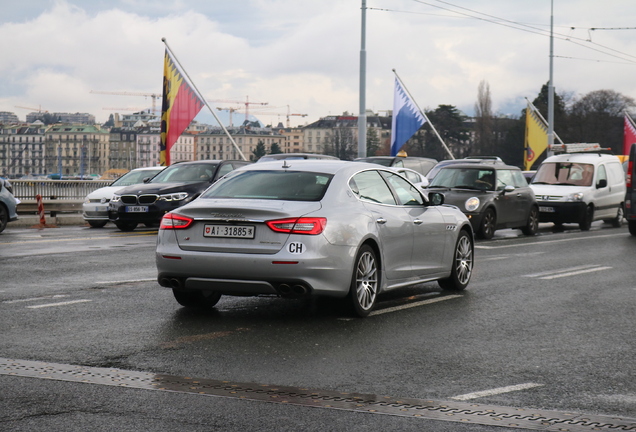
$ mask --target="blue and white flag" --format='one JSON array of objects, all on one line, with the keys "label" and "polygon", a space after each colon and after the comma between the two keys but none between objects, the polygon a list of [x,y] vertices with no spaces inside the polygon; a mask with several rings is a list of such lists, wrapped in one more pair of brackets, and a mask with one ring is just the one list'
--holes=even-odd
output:
[{"label": "blue and white flag", "polygon": [[391,156],[396,156],[402,147],[420,128],[427,121],[420,111],[401,85],[397,77],[395,80],[394,101],[392,123],[391,146]]}]

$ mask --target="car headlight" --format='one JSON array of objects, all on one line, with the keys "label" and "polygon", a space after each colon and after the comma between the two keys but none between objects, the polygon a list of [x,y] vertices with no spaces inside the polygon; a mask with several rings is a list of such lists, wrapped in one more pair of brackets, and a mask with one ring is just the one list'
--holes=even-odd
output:
[{"label": "car headlight", "polygon": [[177,193],[167,194],[161,195],[159,196],[159,200],[168,201],[180,201],[185,199],[189,196],[187,192],[179,192]]},{"label": "car headlight", "polygon": [[111,200],[111,202],[119,202],[121,200],[121,196],[116,194],[114,194]]},{"label": "car headlight", "polygon": [[580,193],[574,193],[567,196],[566,197],[566,201],[569,202],[579,202],[583,200],[584,194],[579,192]]},{"label": "car headlight", "polygon": [[472,198],[467,199],[465,203],[465,209],[470,212],[477,210],[480,204],[480,202],[479,198],[475,197],[470,197]]}]

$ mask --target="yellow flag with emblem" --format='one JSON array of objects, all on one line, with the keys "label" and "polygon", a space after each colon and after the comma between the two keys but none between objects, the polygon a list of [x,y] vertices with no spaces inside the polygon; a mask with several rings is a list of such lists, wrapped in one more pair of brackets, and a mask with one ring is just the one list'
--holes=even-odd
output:
[{"label": "yellow flag with emblem", "polygon": [[524,166],[525,170],[530,170],[533,164],[548,147],[548,127],[531,106],[528,106],[526,110],[526,123],[524,149]]}]

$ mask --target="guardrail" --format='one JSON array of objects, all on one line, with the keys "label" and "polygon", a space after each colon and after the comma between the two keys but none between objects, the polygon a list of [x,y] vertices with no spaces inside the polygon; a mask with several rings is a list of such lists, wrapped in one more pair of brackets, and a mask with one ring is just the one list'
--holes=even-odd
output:
[{"label": "guardrail", "polygon": [[42,196],[44,205],[45,212],[55,213],[56,212],[80,212],[82,209],[82,204],[86,196],[93,191],[111,184],[113,180],[49,180],[31,179],[27,180],[20,179],[16,180],[10,180],[13,187],[14,196],[22,202],[18,206],[18,213],[32,213],[37,212],[37,204],[35,196],[39,194]]}]

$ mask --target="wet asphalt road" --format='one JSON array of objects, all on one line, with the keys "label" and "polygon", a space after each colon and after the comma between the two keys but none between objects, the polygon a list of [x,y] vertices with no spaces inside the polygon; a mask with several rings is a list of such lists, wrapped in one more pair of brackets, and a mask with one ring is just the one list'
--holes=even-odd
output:
[{"label": "wet asphalt road", "polygon": [[[540,235],[529,239],[512,230],[499,231],[495,240],[477,242],[475,272],[468,290],[457,297],[440,291],[435,282],[383,296],[375,316],[353,320],[338,300],[283,300],[275,298],[224,297],[213,311],[196,313],[179,307],[168,290],[155,283],[154,252],[156,229],[121,233],[115,228],[62,227],[49,229],[9,228],[0,235],[0,358],[63,364],[226,381],[427,400],[456,401],[460,399],[489,406],[555,410],[597,415],[636,417],[636,361],[634,306],[636,295],[634,260],[636,240],[624,229],[595,223],[590,232],[581,232],[573,226],[560,233],[542,225]],[[18,431],[79,430],[173,430],[196,431],[223,430],[416,430],[441,431],[520,430],[515,428],[379,414],[168,391],[158,391],[0,374],[0,430]]]}]

